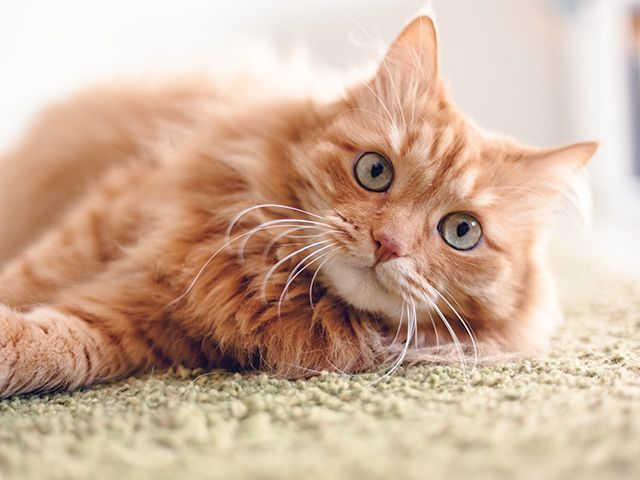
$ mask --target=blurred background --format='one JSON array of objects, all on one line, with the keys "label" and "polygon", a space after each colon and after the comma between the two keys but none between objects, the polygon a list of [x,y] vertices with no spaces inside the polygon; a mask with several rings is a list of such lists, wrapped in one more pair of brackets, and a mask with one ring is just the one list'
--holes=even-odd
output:
[{"label": "blurred background", "polygon": [[[603,146],[589,168],[595,203],[594,224],[590,234],[560,229],[566,243],[578,241],[613,267],[640,278],[640,0],[432,0],[438,18],[443,73],[459,106],[482,126],[539,146],[552,146],[583,140],[599,140]],[[343,72],[373,61],[371,38],[380,47],[387,45],[424,3],[417,0],[325,0],[318,2],[295,0],[189,0],[158,2],[152,0],[93,2],[78,0],[36,1],[5,2],[0,9],[0,150],[9,148],[45,104],[92,82],[155,71],[172,71],[206,67],[227,58],[241,65],[244,58],[230,58],[230,53],[251,45],[269,44],[285,56],[304,53],[317,65]]]}]

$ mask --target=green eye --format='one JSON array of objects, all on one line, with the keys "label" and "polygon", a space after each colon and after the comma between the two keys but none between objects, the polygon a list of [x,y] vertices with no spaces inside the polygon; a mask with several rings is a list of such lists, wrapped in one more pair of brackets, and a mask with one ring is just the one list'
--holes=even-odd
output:
[{"label": "green eye", "polygon": [[354,167],[354,175],[359,184],[367,190],[374,192],[383,192],[389,189],[394,177],[393,167],[390,161],[379,153],[371,152],[366,152],[357,157]]},{"label": "green eye", "polygon": [[438,227],[440,234],[446,243],[454,249],[464,251],[469,250],[478,245],[482,237],[482,228],[479,221],[474,217],[468,214],[459,212],[449,214],[442,219]]}]

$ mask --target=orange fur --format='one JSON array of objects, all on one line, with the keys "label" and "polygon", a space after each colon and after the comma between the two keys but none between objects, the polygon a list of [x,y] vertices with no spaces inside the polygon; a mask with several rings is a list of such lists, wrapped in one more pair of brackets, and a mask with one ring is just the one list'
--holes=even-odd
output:
[{"label": "orange fur", "polygon": [[[452,106],[439,76],[435,30],[430,19],[422,16],[410,24],[391,47],[374,79],[351,88],[343,99],[332,102],[279,97],[258,101],[244,88],[198,79],[154,86],[125,86],[94,89],[50,110],[24,141],[2,161],[0,216],[4,225],[0,237],[0,324],[0,395],[76,387],[178,363],[193,367],[261,368],[293,378],[325,370],[355,372],[372,370],[395,359],[399,352],[405,360],[450,360],[456,336],[464,359],[476,338],[481,352],[530,353],[545,348],[558,315],[541,252],[544,232],[558,195],[596,149],[591,143],[545,152],[481,133]],[[473,250],[460,253],[441,240],[436,227],[445,214],[458,211],[471,212],[481,221],[485,239]],[[387,193],[365,191],[353,178],[353,158],[361,151],[381,152],[394,164],[395,178]],[[408,253],[377,264],[373,231],[394,237]],[[313,252],[304,271],[283,291],[298,262]],[[272,220],[282,220],[231,243],[226,241]],[[396,335],[396,331],[412,317],[417,329]],[[311,213],[271,206],[244,211],[261,204],[291,206]],[[402,351],[415,334],[416,351]],[[317,272],[316,284],[309,300],[310,282]],[[241,259],[237,249],[246,241]]]}]

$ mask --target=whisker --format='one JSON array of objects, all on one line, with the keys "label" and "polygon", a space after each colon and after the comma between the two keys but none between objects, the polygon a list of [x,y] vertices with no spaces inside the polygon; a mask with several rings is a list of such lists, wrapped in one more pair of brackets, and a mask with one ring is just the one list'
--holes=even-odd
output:
[{"label": "whisker", "polygon": [[327,360],[327,361],[331,366],[333,368],[339,373],[349,378],[352,378],[356,376],[351,374],[350,374],[342,370],[334,364],[328,359]]},{"label": "whisker", "polygon": [[440,349],[440,343],[438,330],[434,321],[431,310],[429,310],[431,309],[427,310],[429,317],[431,323],[434,331],[436,342],[436,357],[439,353]]},{"label": "whisker", "polygon": [[313,300],[313,289],[315,281],[322,267],[338,253],[337,247],[319,266],[314,273],[310,283],[309,292],[309,299],[312,310],[315,314],[315,306]]},{"label": "whisker", "polygon": [[287,237],[294,238],[317,238],[327,234],[324,232],[312,235],[290,235],[295,232],[310,228],[311,227],[302,227],[298,226],[300,227],[295,227],[288,230],[279,234],[272,239],[263,250],[263,260],[266,261],[269,253],[274,246],[276,244],[283,238]]},{"label": "whisker", "polygon": [[[475,369],[479,363],[479,354],[477,346],[477,338],[469,322],[465,320],[441,292],[435,290],[436,292],[448,306],[453,312],[456,316],[465,329],[471,341],[474,354],[474,361],[472,369]],[[452,297],[451,297],[454,301],[456,300]]]},{"label": "whisker", "polygon": [[234,242],[240,239],[252,234],[253,230],[239,235],[231,239],[226,242],[208,258],[202,266],[198,271],[191,282],[187,287],[184,292],[175,299],[168,303],[167,306],[169,306],[176,303],[188,295],[204,272],[209,265],[217,255],[229,246]]},{"label": "whisker", "polygon": [[395,124],[395,120],[391,114],[389,110],[383,101],[379,96],[368,84],[364,83],[364,86],[371,92],[381,105],[387,114],[392,126],[396,125]]},{"label": "whisker", "polygon": [[406,357],[410,343],[410,340],[413,334],[413,326],[417,324],[417,316],[414,303],[412,308],[413,317],[411,317],[409,307],[403,302],[403,309],[407,307],[407,331],[405,343],[401,351],[393,365],[382,375],[377,379],[364,386],[363,388],[368,388],[380,382],[394,373],[399,368]]},{"label": "whisker", "polygon": [[262,284],[261,290],[261,294],[264,299],[266,296],[266,288],[269,280],[273,274],[280,266],[293,257],[301,253],[317,246],[333,242],[330,240],[325,240],[316,242],[299,249],[288,255],[283,258],[270,268],[266,274]]},{"label": "whisker", "polygon": [[402,325],[404,318],[404,305],[401,311],[401,315],[397,330],[392,342],[391,343],[389,348],[391,349],[395,343],[398,337],[401,330]]},{"label": "whisker", "polygon": [[[318,253],[323,251],[330,247],[334,246],[337,244],[334,242],[319,249],[310,253],[297,263],[295,267],[291,271],[285,283],[288,284],[291,279],[297,274],[300,267],[305,266],[311,265],[313,263],[305,264],[307,260],[313,257]],[[325,254],[321,257],[324,258]],[[331,253],[334,251],[326,253]]]},{"label": "whisker", "polygon": [[[290,286],[295,279],[300,275],[311,265],[317,261],[332,253],[328,252],[314,259],[308,263],[304,264],[304,262],[308,259],[335,245],[336,244],[332,243],[323,247],[322,247],[308,255],[296,265],[290,274],[283,289],[278,302],[278,318],[281,314],[281,308],[283,300]],[[302,268],[297,269],[302,264],[303,264]]]},{"label": "whisker", "polygon": [[[305,214],[316,218],[320,220],[326,220],[325,218],[317,214],[298,208],[285,205],[277,204],[262,204],[260,205],[252,206],[240,212],[230,223],[227,229],[227,236],[230,236],[231,232],[240,219],[247,214],[251,212],[259,209],[272,208],[279,208],[297,212]],[[331,227],[331,226],[325,223],[324,226]]]},{"label": "whisker", "polygon": [[[178,302],[188,295],[191,291],[204,272],[218,254],[235,242],[241,239],[251,236],[260,231],[275,228],[280,228],[289,227],[297,225],[297,222],[307,222],[303,220],[295,220],[296,224],[292,225],[284,222],[291,222],[293,219],[279,219],[261,224],[249,231],[238,235],[233,238],[228,240],[205,261],[183,293],[167,304],[167,307],[172,305]],[[320,229],[320,227],[313,225],[305,228],[314,229]]]},{"label": "whisker", "polygon": [[317,238],[326,235],[326,233],[335,233],[340,234],[344,233],[337,230],[328,230],[321,233],[310,235],[289,235],[289,238],[296,239],[306,239]]},{"label": "whisker", "polygon": [[460,312],[466,316],[466,312],[464,308],[455,298],[455,297],[447,288],[443,287],[439,287],[447,296],[458,308]]},{"label": "whisker", "polygon": [[434,301],[427,297],[432,306],[435,310],[440,319],[445,326],[451,338],[454,343],[455,347],[458,352],[461,364],[466,375],[467,369],[466,360],[464,354],[461,344],[455,332],[446,318],[440,309]]},{"label": "whisker", "polygon": [[[248,243],[254,235],[265,230],[270,230],[274,228],[282,228],[299,226],[298,222],[292,223],[296,220],[290,219],[279,219],[277,220],[273,220],[259,225],[251,230],[241,243],[238,250],[238,255],[241,261],[244,262],[244,252]],[[318,227],[320,226],[302,224],[303,225],[300,229],[324,230],[324,227]]]},{"label": "whisker", "polygon": [[[407,127],[406,121],[403,110],[398,90],[395,83],[394,77],[391,73],[385,55],[382,58],[382,64],[384,68],[391,83],[392,90],[395,96],[398,108],[400,112],[404,131],[406,131]],[[377,47],[374,40],[369,33],[356,19],[352,18],[352,20],[368,38],[374,48]]]},{"label": "whisker", "polygon": [[412,306],[414,313],[413,319],[414,323],[413,327],[414,345],[414,349],[418,351],[418,329],[417,314],[415,304],[415,303],[412,298],[411,300]]},{"label": "whisker", "polygon": [[370,110],[358,108],[352,108],[340,112],[336,117],[337,118],[341,116],[352,112],[356,112],[367,113],[376,116],[380,120],[385,123],[387,127],[390,131],[394,128],[392,123],[388,119],[381,115],[376,112]]}]

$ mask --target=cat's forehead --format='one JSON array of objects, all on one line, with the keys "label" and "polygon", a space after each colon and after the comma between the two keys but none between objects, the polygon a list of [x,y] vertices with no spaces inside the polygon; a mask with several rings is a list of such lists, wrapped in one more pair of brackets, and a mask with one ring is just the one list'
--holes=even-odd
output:
[{"label": "cat's forehead", "polygon": [[494,190],[501,187],[506,175],[514,161],[522,155],[522,150],[500,138],[494,138],[479,131],[465,119],[459,118],[449,123],[434,124],[426,122],[413,133],[405,136],[405,141],[395,160],[399,168],[407,172],[416,182],[407,185],[409,191],[413,189],[418,192],[427,190],[435,194],[439,193],[451,199],[468,200],[478,207],[494,204],[497,199]]},{"label": "cat's forehead", "polygon": [[447,102],[440,99],[434,99],[416,106],[415,111],[407,110],[401,115],[391,111],[389,116],[378,110],[352,108],[337,118],[330,135],[332,143],[341,144],[356,154],[363,151],[375,151],[389,158],[397,171],[398,177],[403,177],[404,191],[418,195],[439,193],[452,199],[472,199],[479,205],[491,204],[496,198],[489,191],[496,178],[495,172],[508,164],[510,160],[521,154],[514,145],[486,134],[480,130]]}]

